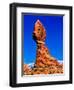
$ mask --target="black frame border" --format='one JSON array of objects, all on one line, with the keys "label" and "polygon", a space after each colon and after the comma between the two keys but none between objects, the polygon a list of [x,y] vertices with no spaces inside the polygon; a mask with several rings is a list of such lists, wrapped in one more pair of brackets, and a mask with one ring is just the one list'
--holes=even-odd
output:
[{"label": "black frame border", "polygon": [[[10,40],[8,41],[10,41],[9,45],[10,43],[9,51],[10,49],[9,53],[10,51],[9,55],[10,53],[10,60],[9,67],[10,65],[9,69],[10,67],[9,71],[10,69],[9,77],[10,75],[9,80],[9,85],[12,87],[22,87],[26,86],[24,87],[29,86],[34,86],[49,85],[55,85],[59,84],[57,85],[62,84],[71,84],[72,82],[72,6],[64,6],[50,5],[35,4],[21,3],[12,3],[12,5],[11,3],[9,7],[10,11],[10,24],[9,22],[10,26],[10,31],[9,36],[10,34],[9,38]],[[17,76],[16,78],[17,74],[16,76],[16,61],[17,59],[16,54],[16,50],[17,42],[16,44],[17,31],[15,30],[17,30],[16,26],[17,22],[16,23],[17,19],[16,21],[17,17],[16,16],[17,7],[25,7],[38,8],[42,8],[51,9],[49,8],[53,9],[68,10],[69,10],[70,23],[69,34],[70,35],[69,42],[70,47],[69,48],[70,52],[69,53],[70,56],[69,61],[70,64],[68,65],[70,65],[69,70],[69,80],[65,81],[61,81],[47,82],[42,82],[28,83],[21,83],[17,84],[16,81]]]}]

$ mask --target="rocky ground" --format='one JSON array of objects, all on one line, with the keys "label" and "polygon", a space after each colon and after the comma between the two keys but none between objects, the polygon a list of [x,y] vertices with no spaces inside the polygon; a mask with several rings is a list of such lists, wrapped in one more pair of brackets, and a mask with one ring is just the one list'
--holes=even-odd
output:
[{"label": "rocky ground", "polygon": [[49,61],[51,62],[49,66],[42,67],[38,67],[34,66],[35,67],[31,68],[27,65],[25,63],[23,66],[23,74],[25,75],[29,75],[42,74],[55,74],[59,73],[59,74],[63,73],[63,64],[61,64],[55,60],[56,61]]}]

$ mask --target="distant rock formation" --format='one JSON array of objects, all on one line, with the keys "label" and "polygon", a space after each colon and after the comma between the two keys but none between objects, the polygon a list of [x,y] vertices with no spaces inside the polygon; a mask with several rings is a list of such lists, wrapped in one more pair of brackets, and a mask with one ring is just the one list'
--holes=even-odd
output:
[{"label": "distant rock formation", "polygon": [[31,72],[31,68],[26,64],[24,64],[23,67],[23,73],[25,74],[29,74],[27,73]]},{"label": "distant rock formation", "polygon": [[[31,69],[30,70],[30,71],[26,73],[27,75],[40,74],[48,74],[59,73],[63,73],[63,64],[61,64],[53,57],[51,55],[48,49],[45,44],[46,32],[45,28],[44,27],[40,21],[38,20],[37,20],[34,27],[33,38],[37,44],[36,59],[36,61],[33,68]],[[25,72],[27,71],[26,69]]]}]

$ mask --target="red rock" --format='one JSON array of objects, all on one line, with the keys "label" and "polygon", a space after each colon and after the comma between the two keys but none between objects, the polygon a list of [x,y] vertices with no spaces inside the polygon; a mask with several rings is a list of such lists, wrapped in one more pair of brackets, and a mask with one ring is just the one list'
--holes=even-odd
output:
[{"label": "red rock", "polygon": [[23,65],[23,70],[24,74],[25,74],[31,71],[31,68],[26,64]]},{"label": "red rock", "polygon": [[[37,50],[36,61],[35,66],[38,67],[42,67],[52,65],[50,64],[58,64],[55,60],[55,58],[51,56],[49,51],[45,44],[46,32],[46,31],[44,27],[40,21],[38,19],[37,22],[35,24],[33,35],[34,39],[37,43]],[[51,62],[51,60],[52,60],[52,61]],[[56,63],[54,63],[54,62],[55,62]]]},{"label": "red rock", "polygon": [[38,74],[50,74],[63,73],[63,64],[60,64],[50,53],[48,49],[45,44],[46,32],[45,28],[44,27],[40,21],[38,20],[37,20],[34,27],[33,38],[35,40],[37,44],[36,60],[36,61],[33,69],[31,69],[26,65],[24,65],[24,70],[25,74],[29,75]]}]

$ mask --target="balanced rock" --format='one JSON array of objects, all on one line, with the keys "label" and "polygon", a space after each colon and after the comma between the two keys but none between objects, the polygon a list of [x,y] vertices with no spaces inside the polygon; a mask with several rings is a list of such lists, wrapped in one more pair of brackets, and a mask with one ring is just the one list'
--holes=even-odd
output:
[{"label": "balanced rock", "polygon": [[50,53],[46,45],[45,44],[46,35],[46,31],[44,27],[40,21],[38,19],[35,24],[33,34],[33,38],[35,41],[37,45],[36,58],[36,60],[33,68],[30,68],[26,65],[24,65],[24,71],[26,75],[42,74],[50,74],[63,73],[63,64],[60,64]]}]

